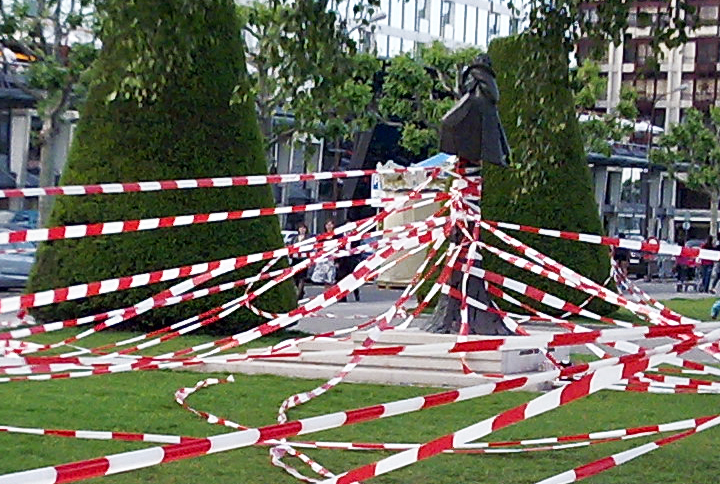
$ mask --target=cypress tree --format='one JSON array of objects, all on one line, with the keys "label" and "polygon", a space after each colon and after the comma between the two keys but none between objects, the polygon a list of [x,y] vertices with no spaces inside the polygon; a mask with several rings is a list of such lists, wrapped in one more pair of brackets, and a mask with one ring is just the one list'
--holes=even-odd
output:
[{"label": "cypress tree", "polygon": [[[483,217],[489,220],[505,221],[545,228],[597,234],[602,234],[602,226],[594,199],[590,173],[583,147],[568,81],[567,57],[559,39],[541,38],[527,33],[519,36],[497,39],[491,43],[489,51],[497,77],[500,94],[499,110],[517,168],[503,168],[484,165]],[[510,234],[592,280],[602,283],[609,274],[609,253],[607,247],[516,232]],[[489,255],[484,264],[488,270],[502,273],[577,303],[587,298],[584,294],[510,266]],[[545,69],[535,69],[537,74],[530,79],[524,77],[528,59],[544,63]],[[610,305],[594,302],[590,309],[607,313]],[[499,240],[489,234],[484,238],[494,246]]]},{"label": "cypress tree", "polygon": [[[251,100],[230,104],[234,89],[247,78],[238,20],[232,0],[209,0],[191,8],[182,0],[158,1],[128,2],[125,12],[141,25],[157,26],[157,38],[151,38],[155,29],[149,28],[148,51],[173,51],[175,63],[165,65],[161,53],[154,60],[165,74],[161,88],[156,89],[155,96],[143,98],[115,94],[126,92],[130,43],[121,38],[122,27],[104,37],[102,51],[93,69],[97,79],[83,108],[61,184],[83,184],[226,176],[268,173],[262,142]],[[204,262],[273,249],[282,246],[278,219],[273,216],[259,218],[44,243],[38,251],[38,258],[27,288],[30,292]],[[126,194],[59,197],[54,205],[48,226],[56,226],[268,207],[274,204],[270,186],[256,186]],[[57,320],[128,306],[178,282],[174,281],[36,309],[35,313],[42,321]],[[237,291],[146,313],[123,327],[147,330],[189,317],[238,295]],[[291,283],[284,283],[255,302],[268,311],[286,311],[294,305],[294,293]],[[244,308],[214,330],[233,333],[259,321]],[[258,265],[233,272],[228,278],[237,279],[258,272]],[[113,19],[121,26],[127,19]]]}]

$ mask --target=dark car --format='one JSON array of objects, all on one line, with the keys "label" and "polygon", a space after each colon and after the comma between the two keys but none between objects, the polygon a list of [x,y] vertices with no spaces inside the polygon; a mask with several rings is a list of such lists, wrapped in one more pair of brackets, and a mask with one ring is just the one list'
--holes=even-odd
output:
[{"label": "dark car", "polygon": [[[659,267],[657,254],[644,252],[640,251],[630,250],[629,255],[628,275],[633,275],[637,278],[646,277],[649,275],[651,277],[658,277],[659,273]],[[626,239],[644,242],[645,238],[639,235],[629,235]],[[648,275],[648,268],[650,272]]]}]

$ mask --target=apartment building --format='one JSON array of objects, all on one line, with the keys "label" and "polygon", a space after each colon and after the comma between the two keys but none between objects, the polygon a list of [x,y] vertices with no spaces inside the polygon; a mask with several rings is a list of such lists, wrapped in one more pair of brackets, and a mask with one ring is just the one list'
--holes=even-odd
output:
[{"label": "apartment building", "polygon": [[[668,1],[635,1],[628,17],[629,27],[625,41],[619,45],[608,45],[601,60],[601,70],[607,77],[607,91],[596,107],[602,110],[611,110],[618,104],[622,86],[633,87],[638,93],[639,120],[649,121],[650,125],[667,130],[682,120],[684,112],[691,107],[705,111],[712,105],[720,107],[720,0],[689,0],[696,9],[696,18],[687,17],[689,41],[674,49],[662,49],[662,55],[656,55],[651,44],[651,26],[667,25],[670,21],[667,13]],[[648,166],[645,159],[645,166],[634,165],[631,173],[629,167],[615,166],[598,167],[594,174],[596,187],[608,183],[606,193],[620,191],[608,189],[620,181],[637,178],[642,189],[642,213],[623,210],[620,204],[611,203],[599,204],[601,214],[611,227],[628,227],[633,225],[626,219],[643,219],[640,224],[642,235],[653,235],[668,239],[706,236],[708,232],[710,216],[709,199],[686,188],[683,183],[673,179],[666,173]],[[580,62],[588,56],[593,46],[589,39],[581,39],[577,47],[577,57]],[[645,133],[640,133],[633,141],[648,146],[652,141],[651,128]],[[592,18],[597,15],[592,3],[586,3],[586,15]]]}]

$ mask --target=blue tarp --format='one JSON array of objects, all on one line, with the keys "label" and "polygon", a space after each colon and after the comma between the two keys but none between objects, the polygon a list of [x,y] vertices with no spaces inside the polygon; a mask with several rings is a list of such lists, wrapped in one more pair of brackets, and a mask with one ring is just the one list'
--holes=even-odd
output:
[{"label": "blue tarp", "polygon": [[449,159],[452,155],[444,153],[439,153],[435,155],[420,162],[413,164],[414,167],[435,167],[440,166]]}]

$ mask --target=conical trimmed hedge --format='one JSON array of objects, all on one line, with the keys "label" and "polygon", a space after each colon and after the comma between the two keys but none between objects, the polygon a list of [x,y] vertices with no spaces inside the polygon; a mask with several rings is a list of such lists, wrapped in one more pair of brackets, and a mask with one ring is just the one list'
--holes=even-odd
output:
[{"label": "conical trimmed hedge", "polygon": [[[543,175],[536,184],[521,190],[521,177],[515,169],[486,165],[483,198],[483,215],[485,219],[511,222],[545,228],[600,234],[603,230],[593,195],[591,177],[581,139],[568,80],[567,61],[559,40],[555,46],[545,38],[541,43],[529,34],[493,40],[489,49],[500,92],[500,115],[515,159],[526,157],[525,162],[534,163],[534,170]],[[609,253],[606,247],[517,232],[509,232],[515,237],[593,280],[602,284],[609,274]],[[502,273],[577,303],[586,298],[580,293],[513,267],[493,257],[487,257],[485,268]],[[533,54],[538,63],[545,63],[531,78],[527,73],[527,59]],[[611,307],[604,304],[592,304],[591,309],[607,312]],[[539,128],[531,143],[527,132],[530,126]],[[485,239],[494,246],[499,241],[495,237],[486,234]],[[547,146],[547,150],[536,150],[538,146]]]},{"label": "conical trimmed hedge", "polygon": [[[193,42],[178,42],[178,45],[193,45],[184,62],[175,65],[158,99],[142,104],[121,98],[106,102],[116,89],[127,64],[121,44],[106,38],[95,69],[103,74],[103,81],[93,87],[82,112],[61,184],[83,184],[224,176],[267,173],[263,144],[251,102],[229,105],[233,89],[246,74],[235,7],[231,0],[214,0],[202,9],[192,9],[189,16],[182,9],[183,2],[147,2],[133,6],[147,16],[162,16],[166,22],[174,22],[178,36],[194,35]],[[278,220],[273,216],[245,220],[43,243],[27,288],[30,292],[204,262],[273,249],[282,245]],[[49,225],[56,226],[268,207],[275,205],[269,186],[188,190],[133,194],[60,197],[55,201]],[[34,312],[43,321],[64,319],[129,306],[180,280],[41,308]],[[122,326],[148,330],[190,317],[240,294],[236,291],[147,313]],[[295,304],[292,283],[285,283],[256,301],[258,306],[268,311],[286,311]],[[215,327],[215,331],[235,332],[259,321],[245,308]],[[231,273],[233,280],[258,272],[256,266]]]}]

